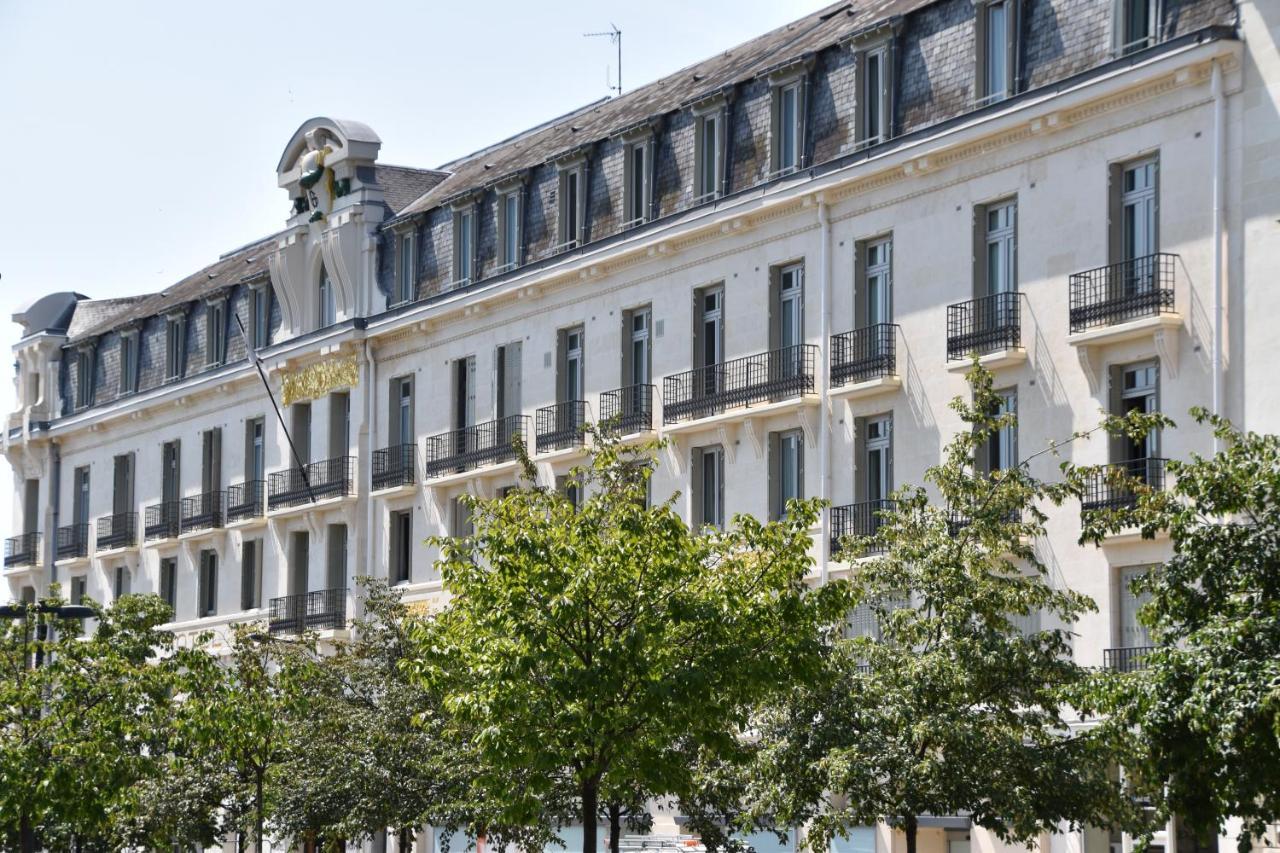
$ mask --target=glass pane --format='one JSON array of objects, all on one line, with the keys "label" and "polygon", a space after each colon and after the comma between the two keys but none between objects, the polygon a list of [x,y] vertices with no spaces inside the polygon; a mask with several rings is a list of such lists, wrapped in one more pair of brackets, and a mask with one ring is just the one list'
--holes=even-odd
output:
[{"label": "glass pane", "polygon": [[866,139],[875,140],[880,136],[881,102],[881,54],[874,53],[867,56],[866,61],[866,84],[864,93],[866,106],[865,111]]},{"label": "glass pane", "polygon": [[991,96],[1003,95],[1006,91],[1006,53],[1004,44],[1006,25],[1006,9],[1003,3],[988,5],[986,57],[987,76],[986,81],[986,95]]}]

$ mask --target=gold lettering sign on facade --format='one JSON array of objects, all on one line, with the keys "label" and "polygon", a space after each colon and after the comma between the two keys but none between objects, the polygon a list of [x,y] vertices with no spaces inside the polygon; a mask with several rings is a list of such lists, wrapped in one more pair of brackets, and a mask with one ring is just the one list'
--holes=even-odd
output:
[{"label": "gold lettering sign on facade", "polygon": [[295,371],[284,373],[282,377],[282,403],[287,406],[300,401],[317,399],[332,391],[342,388],[349,388],[358,384],[358,359],[354,356],[343,358],[337,358],[305,367]]}]

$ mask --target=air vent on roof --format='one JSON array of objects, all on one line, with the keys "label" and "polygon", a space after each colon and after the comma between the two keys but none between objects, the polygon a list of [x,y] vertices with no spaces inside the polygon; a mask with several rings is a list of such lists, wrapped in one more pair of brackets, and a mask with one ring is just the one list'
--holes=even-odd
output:
[{"label": "air vent on roof", "polygon": [[833,8],[820,15],[820,20],[825,21],[843,12],[847,12],[852,13],[852,3],[846,3]]},{"label": "air vent on roof", "polygon": [[700,73],[696,73],[693,75],[693,79],[695,82],[699,82],[705,79],[705,75]]},{"label": "air vent on roof", "polygon": [[575,125],[571,125],[570,128],[571,132],[575,133],[580,131],[582,127]]},{"label": "air vent on roof", "polygon": [[217,274],[215,273],[209,272],[211,273],[207,273],[207,275],[208,279],[212,280],[217,278]]}]

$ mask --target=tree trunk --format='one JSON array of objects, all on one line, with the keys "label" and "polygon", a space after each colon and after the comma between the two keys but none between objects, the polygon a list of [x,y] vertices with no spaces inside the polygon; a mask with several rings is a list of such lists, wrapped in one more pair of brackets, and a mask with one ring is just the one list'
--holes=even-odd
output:
[{"label": "tree trunk", "polygon": [[620,804],[612,801],[608,807],[610,826],[610,832],[609,847],[610,853],[619,853],[621,829],[621,814],[622,810]]},{"label": "tree trunk", "polygon": [[23,813],[20,823],[20,842],[22,853],[35,853],[36,847],[35,842],[34,831],[29,816]]},{"label": "tree trunk", "polygon": [[583,853],[598,853],[598,812],[599,780],[597,776],[583,782],[580,789],[581,803]]},{"label": "tree trunk", "polygon": [[915,815],[908,816],[904,823],[904,830],[906,838],[906,853],[916,853],[917,849],[917,841],[918,821]]},{"label": "tree trunk", "polygon": [[255,817],[256,853],[263,853],[264,820],[263,787],[264,789],[263,771],[259,768],[255,773]]}]

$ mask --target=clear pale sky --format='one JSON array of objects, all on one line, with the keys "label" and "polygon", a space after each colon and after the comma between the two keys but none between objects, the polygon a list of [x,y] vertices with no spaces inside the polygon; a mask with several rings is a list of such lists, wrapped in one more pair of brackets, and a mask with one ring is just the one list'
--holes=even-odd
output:
[{"label": "clear pale sky", "polygon": [[[225,252],[282,227],[289,201],[275,185],[274,167],[292,131],[309,116],[324,115],[365,121],[383,138],[380,161],[431,168],[607,94],[606,71],[615,76],[616,52],[608,39],[582,36],[615,25],[623,30],[623,87],[629,90],[826,5],[830,0],[690,0],[509,2],[290,2],[227,0],[209,3],[0,0],[0,213],[0,345],[8,351],[19,335],[11,315],[41,293],[70,290],[98,298],[158,291]],[[12,536],[11,474],[0,459],[0,532]],[[12,368],[0,384],[0,410],[13,409]]]}]

